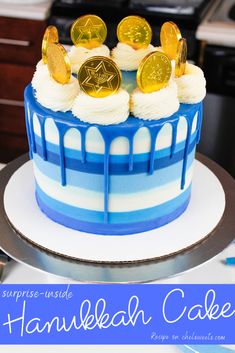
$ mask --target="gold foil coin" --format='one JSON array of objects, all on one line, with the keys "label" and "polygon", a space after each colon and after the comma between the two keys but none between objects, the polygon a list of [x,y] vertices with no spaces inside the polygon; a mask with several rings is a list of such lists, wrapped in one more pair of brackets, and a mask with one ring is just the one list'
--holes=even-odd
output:
[{"label": "gold foil coin", "polygon": [[152,37],[152,30],[149,24],[144,18],[137,16],[128,16],[123,19],[118,25],[117,30],[117,35],[119,42],[121,42],[129,45],[135,49],[138,49],[145,48],[151,43]]},{"label": "gold foil coin", "polygon": [[185,38],[181,38],[178,43],[177,53],[175,61],[175,76],[178,77],[184,75],[186,67],[187,55],[187,43]]},{"label": "gold foil coin", "polygon": [[115,93],[119,90],[121,83],[121,73],[114,61],[106,57],[98,56],[94,56],[94,57],[87,59],[80,68],[78,75],[78,80],[81,88],[86,94],[95,98],[102,98],[111,95]]},{"label": "gold foil coin", "polygon": [[150,93],[161,89],[167,86],[169,80],[171,76],[172,66],[171,68],[171,63],[169,59],[166,54],[157,51],[147,55],[141,62],[139,67],[137,71],[137,83],[140,90],[145,93]]},{"label": "gold foil coin", "polygon": [[78,18],[73,24],[71,28],[71,38],[73,42],[76,47],[81,46],[90,49],[98,47],[103,44],[106,38],[107,34],[107,29],[106,25],[103,20],[99,17],[95,15],[86,15]]},{"label": "gold foil coin", "polygon": [[66,51],[62,45],[58,43],[52,43],[48,45],[47,54],[47,63],[48,69],[50,73],[54,80],[58,82],[58,83],[65,84],[69,82],[71,75],[71,68],[70,61],[68,55]]},{"label": "gold foil coin", "polygon": [[175,59],[177,54],[178,43],[182,36],[180,31],[178,27],[175,23],[170,21],[171,22],[166,22],[162,25],[160,33],[160,40],[163,51],[166,53],[171,60]]},{"label": "gold foil coin", "polygon": [[59,38],[58,31],[56,27],[51,25],[52,26],[48,26],[45,31],[44,34],[42,42],[42,59],[44,64],[48,63],[47,62],[47,55],[46,57],[48,45],[51,43],[57,43],[59,42]]}]

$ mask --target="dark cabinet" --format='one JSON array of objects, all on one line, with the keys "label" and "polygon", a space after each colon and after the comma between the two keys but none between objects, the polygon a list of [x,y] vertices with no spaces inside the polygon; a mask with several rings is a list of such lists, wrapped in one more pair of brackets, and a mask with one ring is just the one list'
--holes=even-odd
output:
[{"label": "dark cabinet", "polygon": [[28,150],[26,133],[24,119],[24,115],[23,94],[25,86],[31,81],[37,61],[41,58],[41,41],[46,25],[46,21],[41,21],[11,18],[4,17],[0,17],[0,162],[7,162]]}]

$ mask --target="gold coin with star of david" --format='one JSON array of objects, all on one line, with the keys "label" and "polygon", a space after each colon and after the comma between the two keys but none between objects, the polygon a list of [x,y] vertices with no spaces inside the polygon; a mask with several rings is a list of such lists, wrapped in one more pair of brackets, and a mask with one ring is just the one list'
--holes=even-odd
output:
[{"label": "gold coin with star of david", "polygon": [[98,56],[94,56],[94,57],[87,59],[80,68],[78,74],[78,78],[79,84],[82,90],[88,95],[95,98],[102,98],[111,95],[115,94],[119,89],[121,84],[121,73],[114,61],[106,57]]},{"label": "gold coin with star of david", "polygon": [[137,71],[137,84],[140,90],[144,93],[151,93],[159,90],[167,86],[168,83],[171,76],[172,66],[171,68],[171,63],[167,55],[161,52],[156,51],[147,55],[141,62]]},{"label": "gold coin with star of david", "polygon": [[62,45],[58,43],[50,43],[47,50],[47,64],[50,74],[53,78],[53,79],[59,83],[64,84],[68,83],[70,79],[71,75],[71,68],[70,61],[68,55],[66,51]]},{"label": "gold coin with star of david", "polygon": [[106,38],[107,34],[107,28],[105,22],[98,16],[88,14],[90,15],[85,15],[80,17],[72,24],[71,31],[71,37],[72,41],[76,47],[81,46],[90,49],[98,47],[103,44]]},{"label": "gold coin with star of david", "polygon": [[51,25],[52,26],[48,26],[45,31],[44,34],[42,42],[42,60],[45,65],[47,62],[47,56],[46,56],[48,45],[51,43],[57,43],[59,42],[59,38],[58,31],[56,27]]},{"label": "gold coin with star of david", "polygon": [[160,35],[160,40],[162,48],[165,54],[167,54],[170,59],[172,60],[176,58],[178,45],[179,40],[182,38],[181,33],[178,27],[174,22],[170,21],[164,23],[161,28]]},{"label": "gold coin with star of david", "polygon": [[178,45],[176,58],[175,61],[175,76],[177,77],[181,77],[185,73],[187,57],[187,43],[185,38],[181,38],[179,41]]},{"label": "gold coin with star of david", "polygon": [[152,30],[148,22],[143,18],[139,16],[128,16],[121,20],[122,21],[118,24],[117,31],[117,35],[119,42],[121,42],[129,45],[135,49],[139,49],[149,47],[147,46],[151,43],[152,37]]}]

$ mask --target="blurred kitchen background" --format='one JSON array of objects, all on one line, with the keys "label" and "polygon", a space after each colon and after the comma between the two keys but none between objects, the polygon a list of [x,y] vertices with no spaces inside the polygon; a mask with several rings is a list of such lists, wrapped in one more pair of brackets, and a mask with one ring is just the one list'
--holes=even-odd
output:
[{"label": "blurred kitchen background", "polygon": [[41,40],[46,26],[50,24],[57,26],[62,44],[71,45],[69,32],[72,22],[81,15],[91,13],[99,15],[106,22],[108,29],[107,45],[113,47],[116,43],[116,26],[123,17],[133,14],[145,17],[151,25],[153,30],[153,45],[159,45],[159,33],[161,25],[166,21],[174,21],[179,27],[188,44],[188,59],[202,67],[206,76],[208,93],[204,105],[204,118],[201,141],[198,150],[216,161],[235,177],[235,0],[72,0],[56,0],[52,2],[36,0],[0,0],[0,163],[5,163],[28,151],[24,119],[23,94],[24,87],[30,82],[37,62],[41,56]]}]

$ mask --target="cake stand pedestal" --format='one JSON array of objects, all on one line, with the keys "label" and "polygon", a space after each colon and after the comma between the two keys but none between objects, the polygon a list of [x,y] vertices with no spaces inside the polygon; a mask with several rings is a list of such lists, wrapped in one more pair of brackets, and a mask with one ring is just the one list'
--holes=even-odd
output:
[{"label": "cake stand pedestal", "polygon": [[82,282],[117,283],[127,283],[146,282],[153,281],[178,275],[204,263],[212,258],[226,248],[235,237],[235,181],[228,173],[214,162],[202,155],[197,154],[197,159],[206,166],[214,173],[219,180],[225,193],[226,203],[224,212],[219,222],[210,234],[205,234],[205,237],[195,245],[174,254],[157,258],[140,261],[104,263],[93,261],[86,262],[81,260],[71,259],[45,251],[34,245],[33,245],[18,235],[16,229],[9,224],[5,212],[3,198],[6,186],[13,173],[28,161],[28,155],[25,154],[7,165],[0,173],[0,245],[4,252],[17,261],[49,274],[58,276],[72,280]]}]

